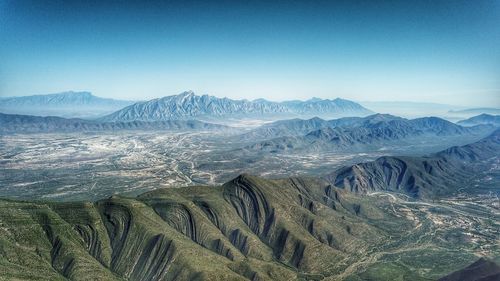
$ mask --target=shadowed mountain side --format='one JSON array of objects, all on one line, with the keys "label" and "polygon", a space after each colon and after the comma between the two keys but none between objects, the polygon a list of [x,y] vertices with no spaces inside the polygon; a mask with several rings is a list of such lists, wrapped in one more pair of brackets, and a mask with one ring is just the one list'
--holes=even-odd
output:
[{"label": "shadowed mountain side", "polygon": [[102,122],[79,119],[67,119],[59,117],[45,117],[25,115],[16,115],[0,113],[0,133],[38,133],[61,132],[80,132],[103,131],[136,130],[202,130],[225,129],[230,129],[227,126],[207,123],[195,120],[175,120],[152,122],[132,121],[134,122]]},{"label": "shadowed mountain side", "polygon": [[342,168],[325,177],[330,182],[334,185],[354,192],[365,193],[384,190],[403,193],[412,197],[427,198],[436,196],[449,195],[457,191],[452,189],[460,183],[466,182],[477,172],[473,167],[493,158],[497,159],[500,155],[500,130],[497,130],[489,136],[475,143],[463,146],[456,146],[425,157],[392,157],[388,156],[379,158],[375,161],[362,163]]},{"label": "shadowed mountain side", "polygon": [[494,262],[483,258],[480,259],[463,269],[459,270],[439,279],[438,281],[495,281],[500,280],[500,266]]}]

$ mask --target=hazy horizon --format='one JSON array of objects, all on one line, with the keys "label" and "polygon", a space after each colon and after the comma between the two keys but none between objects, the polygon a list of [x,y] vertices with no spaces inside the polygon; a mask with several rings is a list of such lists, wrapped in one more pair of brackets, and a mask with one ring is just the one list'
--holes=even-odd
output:
[{"label": "hazy horizon", "polygon": [[189,89],[196,93],[236,99],[303,100],[315,97],[332,99],[338,97],[360,102],[389,101],[429,102],[472,107],[500,107],[500,5],[498,1],[406,1],[402,2],[340,1],[287,1],[263,2],[185,1],[180,3],[167,1],[151,1],[146,3],[134,1],[45,1],[0,1],[0,57],[0,96],[22,96],[84,90],[101,97],[130,100],[143,100],[177,94]]},{"label": "hazy horizon", "polygon": [[[356,100],[343,97],[333,96],[331,97],[324,97],[320,99],[328,99],[332,100],[337,98],[349,100],[363,104],[379,104],[395,105],[399,103],[421,105],[446,106],[450,106],[458,108],[494,108],[500,106],[500,105],[471,106],[449,103],[444,103],[423,101],[401,100]],[[253,101],[263,99],[273,102],[281,102],[297,100],[300,101],[305,101],[321,97],[313,96],[300,99],[284,99],[278,100],[271,98],[261,97],[252,99],[242,98],[233,98],[210,93],[202,93],[190,90],[185,90],[177,93],[167,94],[149,98],[147,99],[128,99],[128,101],[139,102],[171,96],[179,95],[187,92],[191,92],[196,95],[200,96],[205,95],[213,96],[219,98],[229,98],[235,100],[244,100]],[[89,93],[95,97],[104,98],[108,98],[118,100],[125,100],[118,97],[110,97],[98,95],[90,91],[82,90],[79,91],[75,90],[68,90],[66,91],[62,91],[50,93],[41,93],[13,96],[0,96],[2,98],[12,98],[36,96],[53,95],[68,93]]]}]

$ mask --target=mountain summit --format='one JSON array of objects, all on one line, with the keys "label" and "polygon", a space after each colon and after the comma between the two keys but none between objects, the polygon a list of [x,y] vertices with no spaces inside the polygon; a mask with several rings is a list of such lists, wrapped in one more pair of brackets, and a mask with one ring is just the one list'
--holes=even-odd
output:
[{"label": "mountain summit", "polygon": [[208,95],[197,95],[191,91],[187,91],[180,94],[151,100],[134,104],[104,117],[103,120],[108,121],[161,121],[175,119],[187,119],[195,117],[209,117],[209,118],[230,116],[235,117],[260,116],[285,116],[318,115],[347,116],[364,116],[373,112],[354,102],[346,100],[338,99],[331,100],[327,99],[324,100],[315,98],[307,101],[296,101],[274,102],[261,99],[252,101],[244,100],[235,100],[227,98],[220,98]]}]

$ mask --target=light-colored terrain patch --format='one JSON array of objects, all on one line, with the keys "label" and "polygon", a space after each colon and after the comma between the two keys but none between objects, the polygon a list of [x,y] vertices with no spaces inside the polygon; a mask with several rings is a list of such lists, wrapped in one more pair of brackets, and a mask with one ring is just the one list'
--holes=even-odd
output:
[{"label": "light-colored terrain patch", "polygon": [[236,152],[244,144],[230,140],[225,133],[211,132],[120,132],[122,133],[48,134],[25,134],[0,136],[0,186],[0,196],[27,199],[39,198],[62,199],[96,199],[123,192],[136,194],[162,187],[177,187],[195,184],[220,184],[242,173],[249,173],[263,176],[276,177],[307,174],[312,175],[321,175],[329,172],[334,168],[349,162],[362,161],[381,155],[377,154],[370,155],[329,153],[302,155],[284,154],[243,155]]}]

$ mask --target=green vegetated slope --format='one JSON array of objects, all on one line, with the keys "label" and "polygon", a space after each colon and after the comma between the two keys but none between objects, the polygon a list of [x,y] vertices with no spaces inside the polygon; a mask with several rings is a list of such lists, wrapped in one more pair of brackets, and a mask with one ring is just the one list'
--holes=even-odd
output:
[{"label": "green vegetated slope", "polygon": [[[487,167],[498,158],[499,130],[483,140],[467,146],[451,148],[425,158],[385,159],[341,169],[325,179],[307,178],[293,178],[270,180],[248,175],[241,175],[221,186],[204,186],[157,190],[143,194],[135,198],[113,197],[95,202],[32,202],[0,200],[0,279],[11,280],[338,280],[435,280],[472,263],[481,255],[499,260],[500,246],[498,242],[500,222],[497,212],[488,207],[488,197],[456,203],[453,197],[443,197],[438,202],[401,199],[417,193],[424,200],[429,193],[454,194],[461,186],[455,181],[477,164],[487,171],[496,172]],[[480,184],[495,187],[496,178],[481,174]],[[427,192],[408,192],[421,189]],[[360,191],[367,196],[356,195]]]},{"label": "green vegetated slope", "polygon": [[[308,193],[297,188],[314,188],[314,194],[319,193],[320,184],[313,182],[306,185],[300,181],[290,180],[282,183],[266,181],[248,176],[241,176],[221,187],[193,187],[181,189],[161,190],[145,194],[136,199],[116,197],[94,203],[37,203],[1,201],[0,270],[2,277],[9,279],[39,279],[54,280],[68,278],[74,280],[116,280],[120,279],[141,280],[214,280],[222,279],[287,280],[299,278],[298,272],[326,275],[338,273],[345,265],[339,262],[346,258],[346,253],[366,251],[367,243],[377,243],[377,239],[365,241],[360,238],[365,232],[379,232],[366,225],[347,227],[351,224],[342,219],[341,215],[354,216],[340,205],[340,199],[330,201],[331,207],[337,202],[341,211],[316,203]],[[332,216],[327,222],[323,219],[327,214]],[[348,209],[351,203],[343,202]],[[357,235],[349,234],[356,229]]]},{"label": "green vegetated slope", "polygon": [[[416,221],[387,211],[387,200],[356,196],[344,190],[333,187],[325,181],[306,178],[294,178],[278,180],[268,180],[244,174],[219,187],[190,187],[179,189],[162,189],[147,193],[135,198],[114,197],[93,203],[59,203],[0,201],[0,279],[14,280],[260,280],[386,280],[393,278],[420,280],[434,279],[468,264],[476,258],[471,253],[454,248],[457,241],[447,241],[441,237],[426,237],[421,241],[415,241],[425,227],[415,230]],[[440,259],[444,258],[454,259],[453,265]]]}]

